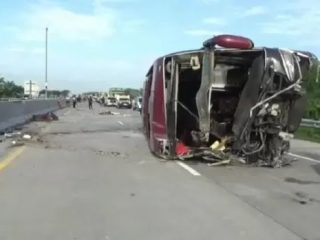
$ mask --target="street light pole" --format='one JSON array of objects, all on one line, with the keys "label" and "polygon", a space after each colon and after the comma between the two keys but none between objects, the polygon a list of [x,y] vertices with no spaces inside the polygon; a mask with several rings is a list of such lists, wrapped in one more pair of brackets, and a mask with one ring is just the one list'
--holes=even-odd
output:
[{"label": "street light pole", "polygon": [[48,27],[46,27],[45,38],[45,97],[47,100],[48,94]]}]

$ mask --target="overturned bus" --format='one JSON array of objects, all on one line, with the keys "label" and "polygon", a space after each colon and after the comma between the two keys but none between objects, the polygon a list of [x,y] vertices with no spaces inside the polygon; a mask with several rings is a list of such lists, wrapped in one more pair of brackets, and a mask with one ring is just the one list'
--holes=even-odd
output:
[{"label": "overturned bus", "polygon": [[298,127],[303,116],[306,104],[305,82],[309,80],[311,71],[318,66],[317,58],[312,54],[308,52],[278,49],[274,48],[255,48],[251,40],[240,36],[224,35],[218,35],[204,42],[202,49],[178,52],[164,56],[156,60],[147,73],[144,88],[142,114],[144,130],[151,152],[160,157],[167,159],[179,159],[198,158],[214,162],[237,160],[247,163],[255,163],[266,166],[278,167],[283,165],[283,158],[289,147],[289,142]]}]

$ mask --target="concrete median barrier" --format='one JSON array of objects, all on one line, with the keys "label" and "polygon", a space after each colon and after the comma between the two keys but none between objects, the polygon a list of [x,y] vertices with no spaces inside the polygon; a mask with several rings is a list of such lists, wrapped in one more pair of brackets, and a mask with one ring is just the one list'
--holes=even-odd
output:
[{"label": "concrete median barrier", "polygon": [[50,112],[56,111],[56,110],[64,108],[66,105],[66,101],[59,99],[49,99],[47,100],[26,100],[7,102],[0,102],[0,131],[5,131],[6,129],[14,127],[14,126],[28,122],[34,115],[43,114]]}]

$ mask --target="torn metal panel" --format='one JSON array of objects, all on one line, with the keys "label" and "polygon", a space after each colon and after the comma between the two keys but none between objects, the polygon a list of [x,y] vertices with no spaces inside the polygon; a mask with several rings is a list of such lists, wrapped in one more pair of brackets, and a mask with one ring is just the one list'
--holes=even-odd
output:
[{"label": "torn metal panel", "polygon": [[167,118],[168,140],[169,154],[172,158],[175,154],[176,144],[175,140],[176,136],[176,125],[177,113],[176,115],[177,109],[176,102],[178,78],[178,74],[179,68],[177,64],[176,63],[174,58],[170,58],[167,60],[166,67],[167,71],[170,73],[170,78],[167,83],[166,94],[167,98],[166,100]]},{"label": "torn metal panel", "polygon": [[266,58],[267,61],[271,61],[273,62],[273,66],[274,72],[280,74],[285,77],[285,79],[289,82],[294,82],[298,81],[301,76],[301,69],[298,62],[298,57],[293,53],[287,50],[279,49],[265,48]]},{"label": "torn metal panel", "polygon": [[243,89],[241,93],[239,102],[236,111],[234,115],[234,120],[232,129],[235,136],[237,140],[236,144],[240,144],[243,140],[243,136],[242,134],[245,128],[250,128],[249,124],[250,116],[250,110],[257,102],[259,98],[259,92],[261,84],[263,77],[266,72],[264,68],[265,62],[265,56],[258,56],[253,62],[251,67],[250,67],[248,80]]},{"label": "torn metal panel", "polygon": [[[281,166],[282,156],[287,145],[286,141],[278,136],[283,129],[293,133],[297,129],[302,117],[305,104],[305,100],[298,95],[303,95],[301,83],[303,78],[297,55],[289,51],[276,49],[265,49],[266,69],[261,70],[261,63],[256,66],[256,60],[252,66],[252,70],[247,83],[243,90],[240,102],[235,116],[235,120],[233,130],[237,138],[234,147],[241,150],[245,155],[252,155],[264,161],[269,165],[276,167]],[[260,75],[256,76],[251,74],[256,70],[260,68]],[[245,106],[250,108],[249,117],[246,110],[239,110]],[[264,79],[261,85],[259,81],[261,80],[264,73]],[[252,81],[249,79],[255,79],[259,83]],[[240,117],[236,114],[240,112]],[[251,94],[244,95],[249,92]]]},{"label": "torn metal panel", "polygon": [[208,142],[210,129],[210,94],[211,94],[210,90],[212,85],[214,81],[213,68],[214,70],[214,51],[210,50],[206,50],[203,55],[202,68],[202,72],[201,83],[200,88],[196,95],[196,103],[198,111],[199,117],[199,128],[201,136],[201,141]]}]

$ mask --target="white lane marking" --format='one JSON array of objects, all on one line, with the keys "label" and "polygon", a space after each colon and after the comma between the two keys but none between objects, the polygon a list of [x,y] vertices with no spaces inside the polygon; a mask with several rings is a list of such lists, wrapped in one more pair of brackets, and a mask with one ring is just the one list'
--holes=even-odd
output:
[{"label": "white lane marking", "polygon": [[123,126],[125,124],[121,121],[118,121],[119,124]]},{"label": "white lane marking", "polygon": [[305,160],[317,163],[320,163],[320,161],[318,160],[313,159],[308,157],[303,156],[291,153],[288,153],[288,155],[299,158]]},{"label": "white lane marking", "polygon": [[142,160],[137,163],[140,165],[141,165],[145,163],[147,161]]},{"label": "white lane marking", "polygon": [[201,174],[197,171],[192,168],[186,164],[180,161],[175,161],[177,164],[186,170],[190,173],[195,176],[201,176]]}]

